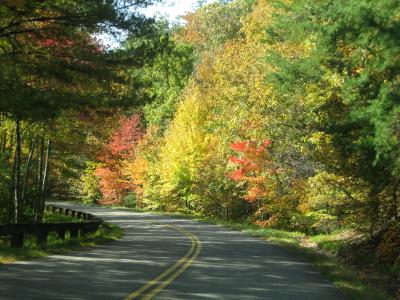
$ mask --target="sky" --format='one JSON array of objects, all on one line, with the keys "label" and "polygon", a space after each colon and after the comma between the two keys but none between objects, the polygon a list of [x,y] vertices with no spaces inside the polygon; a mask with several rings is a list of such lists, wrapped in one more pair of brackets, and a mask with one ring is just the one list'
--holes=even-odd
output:
[{"label": "sky", "polygon": [[[142,11],[144,14],[150,17],[157,15],[161,15],[165,17],[172,22],[176,21],[178,17],[183,15],[187,12],[194,11],[198,5],[199,0],[164,0],[162,3],[155,5],[149,7]],[[217,0],[205,0],[204,3],[211,3]]]},{"label": "sky", "polygon": [[[194,11],[195,9],[199,7],[199,1],[205,4],[214,2],[219,0],[162,0],[162,2],[155,5],[150,6],[144,9],[139,10],[140,12],[149,17],[164,17],[172,23],[180,22],[178,17],[185,15],[185,13]],[[104,34],[95,36],[100,39],[105,47],[111,49],[119,47],[120,43],[121,42],[111,36]],[[121,37],[123,38],[123,34]]]}]

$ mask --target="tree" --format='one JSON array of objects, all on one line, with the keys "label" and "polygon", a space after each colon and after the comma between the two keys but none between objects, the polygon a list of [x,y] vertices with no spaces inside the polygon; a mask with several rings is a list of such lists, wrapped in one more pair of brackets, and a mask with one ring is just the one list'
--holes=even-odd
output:
[{"label": "tree", "polygon": [[98,157],[101,163],[96,169],[96,175],[99,176],[100,180],[99,184],[103,197],[100,202],[104,204],[121,204],[124,198],[130,190],[134,190],[135,186],[128,180],[123,169],[128,158],[132,159],[135,155],[136,147],[143,135],[143,132],[140,126],[140,119],[139,115],[134,115],[128,118],[126,117],[121,117],[119,124],[120,125],[113,134],[109,142],[105,147],[103,153]]},{"label": "tree", "polygon": [[[313,112],[317,117],[312,122],[306,121],[315,133],[325,137],[321,144],[329,145],[330,152],[336,155],[315,152],[329,171],[340,176],[353,177],[368,183],[370,187],[370,193],[364,207],[364,216],[370,219],[371,229],[378,224],[398,218],[398,160],[399,140],[396,132],[398,125],[398,82],[397,78],[398,62],[398,20],[393,17],[400,8],[396,1],[388,1],[374,2],[366,0],[362,1],[335,2],[327,1],[299,1],[285,9],[289,12],[279,17],[276,26],[270,29],[271,37],[279,36],[298,44],[299,40],[308,41],[309,49],[300,56],[293,58],[276,55],[274,59],[277,67],[274,78],[276,88],[281,91],[282,99],[296,99],[300,102],[310,100],[315,102]],[[334,158],[327,162],[326,157]]]},{"label": "tree", "polygon": [[173,33],[165,30],[160,36],[161,49],[151,62],[144,67],[141,76],[144,86],[147,86],[145,93],[150,98],[150,102],[144,107],[144,116],[149,126],[157,126],[166,129],[173,116],[176,111],[177,105],[179,101],[181,92],[187,83],[190,76],[193,70],[193,54],[192,47],[188,44],[176,42],[173,37]]},{"label": "tree", "polygon": [[243,198],[247,201],[252,202],[268,197],[268,189],[267,184],[269,180],[268,176],[272,176],[276,172],[266,150],[266,148],[272,143],[268,140],[266,140],[258,147],[255,142],[247,141],[237,142],[231,144],[231,149],[242,155],[240,157],[234,156],[230,157],[229,161],[239,167],[230,173],[229,173],[228,177],[235,181],[243,181],[247,183],[247,195]]},{"label": "tree", "polygon": [[16,6],[10,2],[5,2],[0,5],[1,20],[0,27],[0,60],[2,64],[0,94],[1,98],[0,111],[7,112],[20,117],[31,117],[42,118],[47,115],[54,115],[61,109],[73,108],[77,106],[98,106],[100,99],[106,100],[105,95],[112,93],[117,97],[113,86],[123,79],[115,70],[119,70],[123,62],[133,63],[132,56],[138,65],[144,58],[133,55],[129,57],[120,51],[107,51],[93,35],[103,33],[111,33],[117,30],[126,30],[130,35],[145,34],[150,32],[145,28],[151,28],[151,21],[145,19],[141,16],[129,12],[129,6],[143,6],[150,1],[133,1],[128,5],[124,5],[118,1],[96,1],[87,3],[72,1],[36,1],[24,2]]},{"label": "tree", "polygon": [[242,0],[225,3],[225,1],[217,1],[201,7],[193,13],[190,13],[182,18],[188,23],[182,30],[180,34],[184,40],[194,45],[198,53],[211,51],[222,45],[226,42],[238,38],[241,34],[241,18],[248,14],[251,10],[252,5],[254,1],[250,0]]},{"label": "tree", "polygon": [[[24,218],[24,207],[28,183],[38,196],[32,206],[35,215],[34,219],[40,221],[48,188],[51,156],[51,138],[46,129],[55,123],[62,115],[108,107],[112,105],[133,104],[125,69],[127,65],[141,66],[145,59],[142,47],[134,53],[120,50],[108,51],[95,36],[104,33],[113,34],[123,29],[129,37],[153,34],[153,21],[137,13],[131,9],[144,6],[152,1],[97,1],[85,2],[69,0],[71,1],[0,1],[0,63],[2,67],[0,71],[0,113],[5,117],[15,122],[14,133],[15,142],[10,142],[11,156],[5,161],[10,171],[10,192],[5,195],[8,199],[8,213],[17,223]],[[37,136],[27,137],[23,131],[32,131],[27,127],[39,128]],[[36,169],[38,178],[33,177],[32,163]],[[24,172],[22,164],[26,157],[26,166]],[[36,152],[37,163],[33,158]]]}]

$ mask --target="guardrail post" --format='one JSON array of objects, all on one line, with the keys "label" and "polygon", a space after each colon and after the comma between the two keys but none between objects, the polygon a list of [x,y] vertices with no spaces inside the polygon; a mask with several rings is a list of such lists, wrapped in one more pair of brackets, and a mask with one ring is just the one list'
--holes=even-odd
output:
[{"label": "guardrail post", "polygon": [[22,247],[23,245],[24,235],[22,234],[13,234],[11,240],[11,247],[18,248]]},{"label": "guardrail post", "polygon": [[10,241],[11,247],[23,247],[24,241],[24,236],[27,234],[33,234],[36,238],[37,244],[43,244],[47,243],[48,235],[51,232],[55,232],[60,239],[65,239],[67,230],[69,232],[69,236],[71,239],[75,239],[82,235],[97,231],[102,221],[100,218],[92,214],[80,211],[69,209],[64,209],[60,207],[48,206],[47,205],[46,210],[58,211],[60,215],[64,212],[67,216],[70,211],[72,215],[84,220],[86,222],[70,222],[29,224],[8,224],[0,225],[0,236],[5,236],[10,237]]}]

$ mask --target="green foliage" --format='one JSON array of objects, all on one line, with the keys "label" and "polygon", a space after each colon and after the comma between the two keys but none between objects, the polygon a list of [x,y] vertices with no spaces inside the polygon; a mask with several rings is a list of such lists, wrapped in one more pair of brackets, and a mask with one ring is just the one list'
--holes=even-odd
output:
[{"label": "green foliage", "polygon": [[[131,13],[121,1],[97,1],[85,2],[69,0],[67,1],[37,1],[22,3],[17,10],[15,4],[0,3],[0,62],[2,66],[0,73],[0,111],[24,118],[42,119],[56,116],[62,110],[73,108],[96,107],[109,103],[111,94],[113,96],[112,103],[123,97],[123,92],[114,90],[117,84],[122,90],[123,76],[120,76],[122,68],[128,59],[122,51],[115,52],[105,51],[100,42],[94,39],[94,34],[109,33],[124,30],[133,35],[150,34],[152,21]],[[135,1],[134,5],[142,6],[151,1]],[[137,64],[141,63],[136,57]],[[140,60],[145,58],[141,55]]]},{"label": "green foliage", "polygon": [[85,221],[76,217],[69,216],[51,213],[46,211],[43,217],[43,223],[48,223],[67,222],[83,222]]},{"label": "green foliage", "polygon": [[180,94],[193,70],[193,62],[192,47],[183,43],[175,42],[172,37],[172,33],[165,29],[160,37],[161,51],[159,51],[152,61],[143,68],[141,75],[141,80],[146,87],[144,92],[152,101],[144,107],[145,119],[150,126],[158,125],[162,128],[166,128],[175,113],[179,99]]},{"label": "green foliage", "polygon": [[87,204],[96,204],[101,198],[101,192],[99,186],[99,179],[95,172],[97,167],[98,167],[98,164],[94,162],[86,162],[87,166],[82,176],[81,177],[81,181],[83,185],[82,192],[82,198],[84,203]]},{"label": "green foliage", "polygon": [[330,233],[334,230],[340,227],[337,221],[337,217],[326,212],[327,211],[319,210],[319,211],[313,212],[309,212],[305,214],[305,218],[306,218],[309,225],[307,229],[307,232],[313,234]]},{"label": "green foliage", "polygon": [[[396,17],[400,8],[396,1],[385,1],[375,2],[366,0],[341,2],[321,1],[317,2],[304,0],[286,7],[288,12],[278,17],[275,25],[269,29],[271,41],[285,38],[291,43],[303,44],[307,42],[310,46],[295,58],[274,52],[270,57],[278,70],[270,77],[275,87],[284,101],[314,101],[311,108],[315,117],[305,119],[304,124],[317,133],[317,129],[327,136],[329,143],[312,153],[325,164],[324,168],[351,179],[355,183],[363,181],[369,191],[368,199],[363,201],[364,215],[370,224],[384,223],[398,213],[393,208],[398,200],[396,196],[390,196],[390,191],[397,190],[399,174],[398,167],[398,158],[399,140],[397,135],[398,111],[398,80],[397,76],[399,43],[399,21]],[[320,153],[329,149],[330,154]]]},{"label": "green foliage", "polygon": [[175,37],[176,28],[170,28],[168,22],[159,19],[154,25],[152,34],[141,37],[134,37],[127,40],[124,44],[125,51],[130,55],[134,55],[139,51],[145,51],[144,63],[139,67],[131,68],[128,72],[130,78],[133,84],[130,88],[131,92],[128,96],[143,105],[144,118],[147,126],[158,126],[165,131],[176,110],[177,104],[179,101],[179,96],[193,70],[193,49],[189,44],[177,41]]},{"label": "green foliage", "polygon": [[5,223],[7,223],[8,219],[8,213],[7,208],[8,204],[9,188],[11,177],[10,171],[7,165],[7,154],[3,154],[0,158],[0,224]]},{"label": "green foliage", "polygon": [[[140,68],[154,53],[144,45],[129,52],[122,48],[114,50],[107,49],[97,37],[104,34],[114,35],[123,31],[132,39],[156,35],[154,21],[132,11],[132,8],[143,7],[152,2],[144,0],[132,1],[89,1],[64,0],[60,1],[1,1],[0,6],[0,134],[1,138],[0,157],[0,187],[1,221],[40,221],[45,202],[52,192],[55,197],[76,197],[81,185],[79,178],[87,160],[94,160],[103,134],[98,134],[99,124],[88,125],[94,114],[110,113],[112,108],[139,104],[133,92],[139,84],[128,76],[128,69]],[[85,191],[92,200],[96,197],[92,181],[90,189]]]},{"label": "green foliage", "polygon": [[[53,135],[55,156],[51,170],[54,184],[74,186],[89,204],[99,200],[99,182],[105,199],[137,208],[158,209],[228,219],[246,220],[260,226],[259,234],[276,235],[276,239],[294,245],[306,239],[326,250],[337,251],[346,240],[342,231],[349,228],[372,236],[365,243],[371,253],[381,253],[383,265],[398,266],[398,227],[400,215],[400,103],[399,75],[400,57],[400,6],[396,0],[322,1],[305,0],[291,1],[245,0],[212,2],[183,17],[186,22],[182,27],[170,29],[166,23],[143,20],[135,25],[146,30],[137,32],[119,49],[106,52],[92,36],[102,31],[99,25],[108,20],[116,28],[129,28],[137,18],[126,12],[121,15],[108,2],[94,1],[93,7],[87,4],[78,4],[70,0],[63,9],[57,2],[44,1],[37,11],[25,6],[23,10],[35,17],[48,8],[62,17],[66,13],[93,12],[96,17],[83,23],[75,22],[67,33],[65,23],[57,24],[57,32],[52,35],[45,22],[43,34],[38,34],[24,16],[16,16],[9,6],[1,4],[0,39],[0,111],[5,113],[1,118],[0,134],[6,141],[4,147],[0,138],[0,197],[3,220],[11,197],[12,166],[17,156],[11,135],[20,119],[23,132],[21,153],[26,162],[32,140]],[[28,42],[27,35],[18,33],[14,50],[7,24],[15,18],[21,20],[22,28],[32,29],[34,34]],[[139,113],[143,115],[143,124],[115,129],[119,116]],[[366,256],[357,248],[357,254],[367,260],[378,260],[376,255]],[[271,141],[267,156],[260,145],[267,140]],[[36,154],[30,175],[41,165]],[[54,57],[55,53],[72,55],[76,60]],[[26,194],[37,195],[38,187],[33,185]],[[373,242],[377,230],[381,232],[379,242]],[[72,44],[65,49],[60,44],[71,40]],[[117,105],[120,110],[110,110],[109,105]],[[141,104],[140,108],[132,107],[132,103]],[[237,148],[248,145],[246,151]]]},{"label": "green foliage", "polygon": [[186,15],[184,18],[187,24],[182,30],[182,34],[185,38],[187,40],[194,45],[198,53],[200,53],[213,50],[222,45],[226,42],[234,39],[240,36],[241,25],[241,19],[248,14],[251,10],[252,5],[254,1],[244,0],[232,1],[227,2],[223,1],[217,1],[201,7],[194,13]]},{"label": "green foliage", "polygon": [[136,208],[137,206],[137,199],[136,194],[134,192],[130,192],[124,197],[122,201],[122,205],[125,207],[129,207]]}]

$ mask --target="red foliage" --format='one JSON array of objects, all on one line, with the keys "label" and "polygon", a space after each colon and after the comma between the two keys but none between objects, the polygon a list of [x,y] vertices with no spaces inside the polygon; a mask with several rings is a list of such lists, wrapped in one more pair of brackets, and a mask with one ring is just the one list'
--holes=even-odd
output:
[{"label": "red foliage", "polygon": [[97,158],[102,162],[102,166],[96,169],[96,175],[100,177],[100,189],[103,195],[103,200],[101,201],[105,204],[115,204],[120,203],[129,190],[134,188],[124,176],[122,173],[123,163],[125,159],[133,157],[135,154],[135,150],[138,143],[143,136],[143,132],[140,126],[140,118],[137,114],[130,117],[122,117],[119,121],[120,126],[116,130],[112,136],[109,143],[105,147],[103,153]]},{"label": "red foliage", "polygon": [[229,158],[229,161],[233,163],[239,164],[243,165],[241,164],[246,164],[248,161],[246,159],[242,158],[234,157],[233,156]]},{"label": "red foliage", "polygon": [[46,47],[50,47],[56,44],[56,42],[52,39],[45,39],[41,41],[42,45]]},{"label": "red foliage", "polygon": [[120,179],[122,176],[119,170],[112,169],[109,167],[98,167],[96,170],[96,175],[100,177],[100,189],[103,195],[102,204],[109,205],[118,203],[122,200],[126,193],[128,184]]},{"label": "red foliage", "polygon": [[243,169],[239,169],[235,170],[228,175],[229,177],[230,178],[235,181],[239,181],[243,180],[245,173]]},{"label": "red foliage", "polygon": [[231,149],[235,151],[241,152],[245,151],[245,150],[248,146],[248,142],[244,141],[243,142],[239,142],[233,143],[230,144]]},{"label": "red foliage", "polygon": [[144,134],[140,127],[140,118],[138,115],[134,115],[129,118],[123,117],[119,120],[120,126],[113,135],[110,142],[105,148],[114,156],[121,158],[126,158],[132,156],[134,152],[135,147]]},{"label": "red foliage", "polygon": [[247,194],[244,198],[246,201],[253,202],[266,196],[267,194],[266,184],[267,180],[266,174],[271,175],[274,171],[273,165],[266,150],[271,143],[269,140],[265,140],[259,146],[257,143],[250,141],[241,141],[230,144],[231,149],[239,153],[240,157],[234,156],[230,157],[229,161],[238,166],[235,170],[227,174],[228,177],[235,181],[243,181],[247,182],[249,186]]},{"label": "red foliage", "polygon": [[88,66],[95,68],[96,64],[90,62],[90,55],[97,55],[103,53],[104,49],[99,40],[96,39],[86,33],[75,32],[75,35],[65,39],[65,33],[61,32],[43,30],[40,33],[36,32],[29,32],[26,36],[22,35],[17,36],[17,39],[27,43],[28,39],[31,45],[40,48],[41,50],[50,53],[52,59],[57,59],[66,62]]}]

